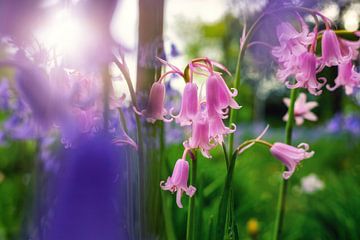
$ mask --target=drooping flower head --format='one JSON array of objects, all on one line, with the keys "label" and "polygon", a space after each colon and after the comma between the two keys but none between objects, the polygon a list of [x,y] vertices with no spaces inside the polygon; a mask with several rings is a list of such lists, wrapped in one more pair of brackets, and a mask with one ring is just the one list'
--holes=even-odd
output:
[{"label": "drooping flower head", "polygon": [[[160,58],[157,58],[161,63],[171,68],[171,70],[166,72],[160,77],[158,81],[154,82],[151,88],[147,105],[146,109],[139,111],[135,108],[133,109],[136,113],[145,117],[148,122],[153,123],[157,120],[161,120],[167,122],[172,121],[172,118],[168,119],[163,117],[169,113],[164,107],[165,96],[166,90],[165,84],[163,82],[167,76],[173,74],[177,74],[183,77],[182,71],[175,66],[171,64]],[[172,111],[170,110],[170,116]]]},{"label": "drooping flower head", "polygon": [[[313,113],[312,114],[311,109],[315,108],[318,104],[318,103],[314,101],[306,102],[306,94],[304,93],[300,93],[299,97],[296,99],[294,107],[294,113],[295,121],[297,125],[302,125],[304,121],[304,119],[311,121],[315,121],[317,120],[317,116]],[[288,98],[284,98],[283,100],[286,106],[289,108],[290,104],[290,99]],[[286,114],[283,118],[284,122],[288,120],[288,113],[286,113]]]},{"label": "drooping flower head", "polygon": [[181,126],[190,125],[192,121],[196,116],[198,111],[199,111],[198,92],[198,88],[196,84],[192,82],[187,82],[183,93],[181,107],[180,112],[177,116],[173,116],[177,124],[178,122]]},{"label": "drooping flower head", "polygon": [[293,25],[287,22],[282,22],[277,26],[276,31],[278,39],[280,46],[276,46],[272,49],[272,53],[274,57],[276,57],[279,62],[283,63],[287,61],[294,56],[298,56],[307,51],[307,47],[311,44],[314,38],[314,34],[309,32],[308,27],[301,17],[299,18],[301,25],[301,30],[302,31],[298,32]]},{"label": "drooping flower head", "polygon": [[185,148],[194,149],[199,148],[201,151],[204,157],[208,158],[212,158],[209,152],[215,145],[214,143],[211,143],[209,124],[209,120],[204,112],[199,112],[197,116],[192,125],[192,134],[189,140],[188,140],[184,142],[184,146]]},{"label": "drooping flower head", "polygon": [[317,78],[316,74],[321,70],[319,63],[314,53],[308,52],[304,52],[299,58],[298,62],[299,66],[298,65],[298,70],[295,76],[296,80],[296,84],[291,84],[287,81],[287,87],[292,88],[307,88],[310,93],[314,95],[318,95],[322,93],[321,89],[325,84],[327,80],[326,78],[322,77]]},{"label": "drooping flower head", "polygon": [[335,84],[332,88],[328,85],[327,84],[327,89],[331,91],[335,90],[336,89],[341,86],[344,86],[346,94],[349,95],[353,93],[353,89],[355,88],[359,88],[360,86],[360,73],[356,72],[352,63],[350,59],[348,62],[346,62],[339,64],[338,69],[338,75],[336,79],[335,80]]},{"label": "drooping flower head", "polygon": [[[196,188],[190,185],[190,186],[187,185],[189,173],[189,163],[183,158],[178,160],[177,160],[171,177],[168,177],[168,178],[165,184],[164,185],[164,181],[160,181],[160,186],[163,190],[167,190],[173,193],[177,191],[176,202],[179,208],[183,208],[183,206],[181,202],[181,198],[184,193],[185,193],[190,197],[191,197],[195,194],[196,190]],[[186,148],[185,151],[189,151]]]},{"label": "drooping flower head", "polygon": [[232,90],[235,92],[231,92],[227,86],[224,80],[219,73],[212,72],[208,78],[206,82],[206,106],[208,114],[210,118],[221,116],[222,119],[224,115],[224,111],[229,107],[236,109],[241,108],[233,98],[237,95],[237,90]]},{"label": "drooping flower head", "polygon": [[215,141],[220,144],[223,143],[224,139],[224,136],[235,132],[236,130],[236,126],[234,123],[230,126],[232,127],[226,127],[223,121],[223,119],[218,116],[214,116],[214,117],[209,119],[209,123],[210,137]]},{"label": "drooping flower head", "polygon": [[308,152],[309,148],[308,144],[304,143],[299,144],[297,147],[292,146],[287,144],[277,142],[275,143],[274,143],[270,149],[271,154],[276,158],[282,162],[287,168],[287,169],[288,170],[283,173],[283,178],[286,179],[290,178],[291,176],[294,172],[297,166],[302,160],[307,159],[313,156],[314,155],[314,151]]},{"label": "drooping flower head", "polygon": [[358,56],[359,56],[360,40],[356,41],[351,41],[339,38],[339,42],[342,56],[346,56],[351,55],[351,60],[357,60]]},{"label": "drooping flower head", "polygon": [[214,67],[217,67],[230,75],[231,75],[229,71],[221,64],[207,58],[193,59],[190,66],[193,68],[193,72],[198,73],[207,77],[206,84],[206,106],[207,112],[210,118],[221,115],[222,119],[226,113],[226,109],[229,107],[235,109],[241,108],[233,98],[237,96],[237,90],[235,89],[230,90],[227,85],[220,73],[215,71]]},{"label": "drooping flower head", "polygon": [[299,56],[306,52],[307,52],[308,47],[313,41],[315,34],[313,33],[309,33],[309,30],[303,19],[299,16],[299,21],[301,25],[301,30],[299,33],[292,24],[285,22],[279,24],[276,29],[278,39],[280,46],[276,46],[272,48],[272,54],[276,59],[279,65],[279,69],[277,71],[277,77],[281,82],[285,82],[288,77],[292,75],[296,74],[298,67],[298,62]]},{"label": "drooping flower head", "polygon": [[351,52],[353,51],[350,49],[347,51],[349,55],[343,55],[341,50],[340,45],[338,38],[333,30],[329,29],[326,29],[323,34],[322,37],[322,63],[326,66],[330,67],[332,66],[336,66],[345,62],[349,61],[352,57]]},{"label": "drooping flower head", "polygon": [[135,108],[134,109],[135,112],[140,115],[144,116],[148,122],[153,123],[157,120],[161,120],[167,122],[173,120],[171,119],[166,119],[164,116],[169,112],[164,108],[165,94],[165,86],[162,82],[156,81],[158,82],[154,82],[151,88],[147,105],[146,109],[139,111]]}]

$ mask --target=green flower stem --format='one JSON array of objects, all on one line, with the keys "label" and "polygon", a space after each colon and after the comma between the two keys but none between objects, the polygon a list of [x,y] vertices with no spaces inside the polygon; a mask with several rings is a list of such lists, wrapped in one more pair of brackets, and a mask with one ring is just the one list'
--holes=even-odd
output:
[{"label": "green flower stem", "polygon": [[[164,220],[164,225],[165,229],[166,239],[176,239],[175,234],[172,215],[172,211],[168,209],[168,202],[165,196],[165,192],[160,190],[160,198],[162,209],[163,216]],[[159,134],[160,156],[160,162],[159,164],[160,168],[160,172],[159,176],[161,180],[164,174],[165,166],[164,162],[166,161],[165,152],[166,147],[165,146],[165,135],[166,137],[164,123],[160,121],[159,128],[160,132]]]},{"label": "green flower stem", "polygon": [[228,168],[229,167],[229,163],[228,154],[225,143],[223,141],[222,146],[223,150],[226,163],[226,167]]},{"label": "green flower stem", "polygon": [[233,173],[234,171],[237,154],[238,153],[234,153],[231,157],[225,182],[224,190],[222,195],[221,198],[218,213],[218,219],[217,226],[216,239],[220,240],[224,238],[225,228],[227,216],[227,213],[229,201],[231,189],[233,177]]},{"label": "green flower stem", "polygon": [[[194,212],[195,208],[195,199],[196,195],[192,196],[194,197],[189,197],[189,205],[188,210],[187,223],[186,240],[190,240],[194,239],[195,221],[195,216]],[[196,185],[197,165],[197,159],[195,155],[190,152],[189,151],[191,158],[191,166],[192,164],[191,173],[191,177],[190,184],[194,186]]]},{"label": "green flower stem", "polygon": [[[227,216],[228,207],[230,195],[230,193],[232,186],[233,173],[237,156],[237,151],[233,154],[234,134],[230,134],[229,138],[228,155],[225,154],[225,159],[228,159],[231,155],[231,159],[227,161],[227,170],[228,170],[225,182],[224,191],[222,197],[220,201],[217,223],[216,239],[224,239],[224,234]],[[241,41],[237,62],[235,75],[234,80],[234,88],[238,90],[239,88],[241,77],[241,63],[243,58],[245,54],[245,51],[254,32],[261,21],[264,15],[261,15],[254,23]],[[231,109],[229,115],[229,126],[235,122],[237,113],[236,109]],[[236,96],[235,100],[238,101],[239,96]]]},{"label": "green flower stem", "polygon": [[[257,27],[261,22],[265,14],[261,14],[258,18],[252,25],[245,36],[244,35],[244,39],[241,39],[240,45],[237,62],[235,74],[234,79],[234,83],[233,87],[238,90],[240,85],[241,77],[241,63],[245,54],[245,51],[249,43],[251,38]],[[237,113],[236,109],[231,109],[229,115],[229,127],[235,121]],[[229,155],[233,153],[234,134],[230,134],[229,139],[229,144],[228,149],[229,147]],[[239,95],[235,97],[235,100],[238,101]]]},{"label": "green flower stem", "polygon": [[[116,57],[114,57],[114,61],[115,63],[122,73],[128,86],[132,103],[135,108],[138,108],[136,94],[133,86],[132,83],[128,69],[124,59],[122,64]],[[137,128],[138,152],[140,161],[144,160],[143,159],[143,145],[142,130],[140,118],[135,112],[134,114]]]},{"label": "green flower stem", "polygon": [[[139,211],[138,215],[140,222],[140,227],[139,225],[140,233],[140,237],[142,238],[144,233],[145,219],[145,209],[144,202],[142,201],[145,197],[145,190],[144,167],[143,144],[142,129],[141,124],[140,117],[134,112],[137,130],[137,140],[138,150],[139,170],[138,174],[139,186],[139,197],[137,203],[139,207]],[[122,55],[122,62],[120,62],[118,58],[114,55],[114,61],[115,63],[122,73],[128,86],[133,106],[136,108],[138,108],[136,95],[125,60]]]},{"label": "green flower stem", "polygon": [[[282,179],[280,186],[279,192],[277,209],[275,223],[275,227],[274,231],[273,240],[276,240],[281,239],[281,235],[283,230],[284,215],[285,215],[286,200],[288,184],[288,180]],[[286,130],[285,128],[286,133],[285,140],[286,144],[287,144],[291,145],[292,139],[292,134],[294,119],[294,108],[296,97],[296,89],[292,89],[290,95],[290,104],[288,112],[289,115],[288,120],[286,124]],[[286,167],[284,167],[284,170],[286,170]]]}]

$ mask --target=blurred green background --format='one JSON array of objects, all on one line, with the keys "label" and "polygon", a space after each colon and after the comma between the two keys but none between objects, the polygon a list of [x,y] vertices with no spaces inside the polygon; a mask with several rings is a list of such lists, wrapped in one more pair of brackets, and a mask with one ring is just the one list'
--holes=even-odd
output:
[{"label": "blurred green background", "polygon": [[[326,91],[319,97],[308,96],[309,100],[317,100],[320,106],[313,110],[320,120],[315,123],[307,123],[300,128],[296,127],[294,143],[307,142],[315,152],[315,156],[304,161],[292,177],[290,181],[287,210],[285,221],[284,239],[360,239],[360,116],[360,93],[347,97],[341,88],[333,92]],[[270,155],[266,148],[256,145],[240,156],[236,164],[233,193],[235,198],[234,207],[241,239],[270,239],[272,234],[279,186],[281,179],[282,164]],[[237,142],[257,136],[266,124],[270,124],[271,129],[264,138],[270,142],[283,141],[285,123],[281,120],[287,109],[281,99],[288,96],[288,90],[276,81],[273,72],[276,67],[273,62],[258,63],[249,53],[243,67],[242,84],[239,89],[240,105],[244,106],[239,112],[237,121],[239,125],[235,138]],[[34,165],[36,146],[35,142],[10,142],[0,148],[0,240],[19,239],[28,219],[32,206],[33,184],[35,180]],[[224,64],[234,73],[240,36],[242,27],[242,20],[230,13],[214,23],[189,22],[179,17],[177,33],[183,37],[185,48],[181,49],[183,56],[187,59],[206,55]],[[196,201],[196,239],[207,239],[211,236],[225,177],[226,169],[221,148],[212,151],[213,159],[205,159],[199,155]],[[179,209],[175,203],[175,196],[167,192],[161,192],[161,215],[150,216],[156,224],[161,225],[161,239],[185,239],[188,197],[183,197],[184,209]],[[170,143],[164,150],[165,163],[160,175],[160,180],[165,180],[170,175],[175,162],[182,154],[182,138],[174,138],[172,127],[166,127],[166,139],[176,139],[179,143]],[[304,191],[300,180],[314,173],[323,184],[323,188],[310,194]],[[338,5],[339,11],[336,21],[339,28],[345,27],[341,17],[352,7],[351,2],[342,6]],[[150,183],[155,192],[160,192],[158,176]],[[334,79],[337,75],[335,69],[328,69],[326,74],[329,79]],[[326,3],[324,8],[331,4]]]}]

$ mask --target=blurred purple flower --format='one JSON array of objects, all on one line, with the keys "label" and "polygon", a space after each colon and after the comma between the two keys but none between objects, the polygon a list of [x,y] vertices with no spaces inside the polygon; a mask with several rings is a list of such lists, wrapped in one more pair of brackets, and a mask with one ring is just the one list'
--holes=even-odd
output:
[{"label": "blurred purple flower", "polygon": [[170,53],[171,57],[176,57],[180,55],[180,53],[178,49],[174,43],[171,43],[171,49]]},{"label": "blurred purple flower", "polygon": [[327,124],[327,130],[331,133],[347,132],[351,134],[356,136],[360,136],[360,116],[356,114],[352,114],[347,116],[341,115],[343,114],[337,113]]},{"label": "blurred purple flower", "polygon": [[38,126],[38,125],[33,119],[31,111],[28,106],[25,105],[21,99],[15,99],[10,105],[10,109],[11,115],[3,123],[3,131],[4,135],[10,138],[18,140],[35,139],[41,136],[43,136],[44,132],[42,128]]},{"label": "blurred purple flower", "polygon": [[331,133],[336,133],[342,130],[343,120],[343,119],[342,115],[338,113],[339,114],[335,114],[335,115],[327,124],[327,130]]},{"label": "blurred purple flower", "polygon": [[346,130],[354,135],[360,135],[360,116],[356,115],[351,115],[346,118],[345,119],[344,127]]},{"label": "blurred purple flower", "polygon": [[59,151],[59,150],[56,137],[51,135],[50,135],[43,137],[40,141],[40,158],[43,163],[45,171],[48,172],[56,172],[59,170],[60,164],[57,158],[56,159],[56,155]]},{"label": "blurred purple flower", "polygon": [[0,36],[9,36],[19,44],[21,45],[31,38],[31,32],[36,25],[40,22],[41,18],[45,16],[45,12],[43,7],[41,5],[43,1],[37,0],[0,0]]},{"label": "blurred purple flower", "polygon": [[49,78],[44,69],[39,68],[26,57],[24,51],[19,50],[15,57],[16,64],[20,65],[17,69],[15,77],[17,90],[24,101],[30,108],[35,119],[43,129],[48,129],[54,121],[58,121],[64,117],[65,117],[65,110],[63,104],[60,100],[59,91],[55,91],[50,84]]},{"label": "blurred purple flower", "polygon": [[9,110],[9,102],[10,98],[9,83],[7,79],[3,79],[1,80],[0,81],[0,109],[5,111]]},{"label": "blurred purple flower", "polygon": [[126,165],[129,160],[124,156],[128,156],[124,147],[118,148],[113,145],[108,137],[102,136],[98,136],[91,138],[83,138],[78,148],[66,151],[62,160],[63,164],[60,172],[55,175],[55,184],[48,187],[54,189],[52,199],[56,199],[51,205],[51,214],[48,218],[47,226],[39,226],[44,235],[44,239],[49,240],[78,239],[76,240],[100,240],[104,239],[109,240],[128,239],[127,206],[127,192],[126,188],[129,181],[126,170]]}]

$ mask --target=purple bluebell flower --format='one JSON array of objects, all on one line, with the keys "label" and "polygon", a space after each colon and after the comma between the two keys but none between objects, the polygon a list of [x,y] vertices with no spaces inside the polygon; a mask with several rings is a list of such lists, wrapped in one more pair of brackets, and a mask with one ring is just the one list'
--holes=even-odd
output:
[{"label": "purple bluebell flower", "polygon": [[344,126],[345,130],[349,132],[354,135],[360,135],[360,116],[356,115],[351,115],[345,118]]},{"label": "purple bluebell flower", "polygon": [[34,64],[26,57],[24,52],[21,50],[17,52],[15,59],[19,64],[19,68],[17,69],[15,77],[16,81],[16,87],[21,97],[31,110],[35,119],[43,129],[48,129],[54,121],[57,121],[63,117],[65,113],[65,111],[59,97],[58,92],[55,91],[50,84],[48,76],[45,71]]},{"label": "purple bluebell flower", "polygon": [[50,204],[51,208],[51,214],[48,218],[46,225],[39,227],[47,240],[61,240],[66,239],[89,240],[99,240],[104,239],[109,240],[128,239],[127,206],[127,183],[131,180],[127,178],[126,165],[128,160],[125,147],[118,148],[113,145],[108,137],[98,135],[92,138],[83,138],[77,149],[71,149],[64,152],[62,161],[63,165],[60,172],[55,175],[54,185],[48,187],[54,189],[53,194],[49,199],[57,199]]},{"label": "purple bluebell flower", "polygon": [[343,116],[341,114],[337,113],[327,124],[327,130],[331,133],[336,133],[341,131],[342,130],[343,122]]},{"label": "purple bluebell flower", "polygon": [[180,55],[180,53],[178,49],[174,43],[173,44],[172,42],[170,47],[171,49],[170,53],[171,57],[176,57]]},{"label": "purple bluebell flower", "polygon": [[9,83],[7,79],[3,79],[1,80],[0,81],[0,109],[5,111],[9,110],[9,104],[10,96]]}]

